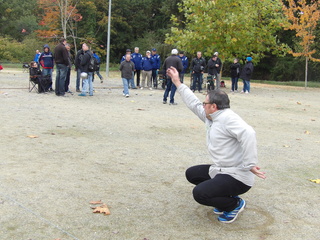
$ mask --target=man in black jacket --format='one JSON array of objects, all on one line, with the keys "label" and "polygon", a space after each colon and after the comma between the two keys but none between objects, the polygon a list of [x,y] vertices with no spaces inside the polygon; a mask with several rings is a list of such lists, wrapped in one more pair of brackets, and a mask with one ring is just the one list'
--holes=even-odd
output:
[{"label": "man in black jacket", "polygon": [[93,81],[92,83],[93,76],[93,72],[89,70],[90,60],[93,56],[90,50],[89,51],[89,46],[85,43],[82,44],[82,49],[83,53],[79,56],[80,64],[79,62],[79,66],[82,76],[82,73],[86,73],[86,77],[83,77],[83,85],[81,94],[77,95],[80,96],[86,96],[87,92],[89,92],[89,96],[93,96]]},{"label": "man in black jacket", "polygon": [[67,75],[69,63],[69,55],[65,45],[67,43],[66,39],[62,38],[61,40],[60,38],[60,43],[55,47],[54,56],[54,58],[56,66],[57,71],[56,72],[55,93],[58,96],[64,96],[65,94],[65,83]]},{"label": "man in black jacket", "polygon": [[[167,57],[165,61],[162,69],[166,72],[168,68],[173,67],[174,67],[178,70],[179,74],[183,69],[183,67],[181,59],[177,56],[178,54],[178,50],[176,49],[172,49],[171,56]],[[163,104],[166,104],[167,102],[167,98],[170,91],[170,104],[168,105],[176,105],[178,104],[174,102],[174,96],[176,91],[176,87],[172,82],[171,78],[167,76],[166,83],[166,87],[163,98]]]},{"label": "man in black jacket", "polygon": [[221,88],[220,87],[220,82],[218,78],[219,72],[220,74],[221,66],[219,63],[218,58],[216,55],[213,55],[211,59],[209,60],[207,65],[208,67],[208,74],[214,77],[212,78],[215,79],[216,79],[216,84],[215,82],[216,88],[217,89]]},{"label": "man in black jacket", "polygon": [[250,93],[250,81],[253,71],[254,67],[252,62],[252,58],[251,57],[247,57],[246,59],[246,63],[241,72],[240,77],[243,81],[243,91],[242,89],[241,93],[246,93],[246,94]]},{"label": "man in black jacket", "polygon": [[193,93],[196,89],[196,86],[198,82],[198,89],[200,93],[202,89],[203,77],[204,70],[206,66],[206,62],[204,58],[203,59],[202,54],[199,50],[199,52],[197,52],[197,57],[193,59],[192,63],[192,67],[193,83],[192,87]]}]

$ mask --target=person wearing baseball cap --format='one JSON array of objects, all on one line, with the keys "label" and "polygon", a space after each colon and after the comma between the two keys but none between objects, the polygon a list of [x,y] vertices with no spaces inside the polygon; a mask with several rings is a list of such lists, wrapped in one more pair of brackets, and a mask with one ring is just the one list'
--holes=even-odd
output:
[{"label": "person wearing baseball cap", "polygon": [[251,79],[254,67],[252,61],[252,57],[247,57],[246,59],[246,63],[241,72],[240,77],[243,81],[243,91],[242,89],[241,93],[246,93],[246,94],[250,93],[250,79]]}]

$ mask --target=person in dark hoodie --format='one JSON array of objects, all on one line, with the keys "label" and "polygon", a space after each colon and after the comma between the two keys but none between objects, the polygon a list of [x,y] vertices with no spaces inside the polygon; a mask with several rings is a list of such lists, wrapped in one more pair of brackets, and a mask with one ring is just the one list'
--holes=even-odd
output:
[{"label": "person in dark hoodie", "polygon": [[246,94],[250,93],[250,79],[251,79],[254,67],[252,62],[252,58],[251,57],[247,57],[246,60],[247,61],[241,72],[240,77],[243,81],[243,91],[242,89],[241,93],[246,93]]},{"label": "person in dark hoodie", "polygon": [[79,55],[80,63],[79,67],[80,65],[81,74],[83,73],[87,73],[87,77],[83,79],[83,85],[81,94],[77,95],[80,96],[86,96],[87,92],[89,92],[89,96],[93,96],[93,81],[92,83],[93,76],[93,72],[90,72],[89,69],[90,60],[92,55],[91,51],[89,50],[89,46],[85,43],[83,43],[82,46],[83,54]]},{"label": "person in dark hoodie", "polygon": [[[54,66],[54,60],[53,55],[48,44],[45,44],[43,48],[44,50],[41,54],[39,58],[39,62],[42,68],[42,76],[50,76],[51,83],[52,81],[52,74]],[[53,91],[52,87],[52,83],[49,87],[50,88],[45,90],[47,91],[48,90]]]}]

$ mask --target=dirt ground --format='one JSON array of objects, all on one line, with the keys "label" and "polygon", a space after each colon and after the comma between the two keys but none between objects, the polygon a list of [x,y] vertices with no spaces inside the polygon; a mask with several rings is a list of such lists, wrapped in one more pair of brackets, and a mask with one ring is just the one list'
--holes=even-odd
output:
[{"label": "dirt ground", "polygon": [[[232,109],[253,126],[257,133],[258,143],[259,165],[267,174],[267,180],[256,179],[256,184],[250,191],[242,196],[247,202],[247,208],[232,225],[219,223],[209,207],[199,205],[192,198],[192,185],[186,181],[184,174],[187,168],[195,164],[210,163],[206,149],[204,124],[186,108],[178,93],[176,97],[177,106],[162,105],[163,90],[131,90],[129,99],[122,96],[122,84],[117,72],[102,84],[98,80],[94,84],[96,92],[93,97],[80,97],[76,94],[58,98],[53,94],[28,93],[28,74],[19,70],[5,69],[0,73],[0,97],[1,127],[0,150],[1,154],[0,169],[0,240],[51,240],[55,239],[70,240],[74,239],[89,240],[186,240],[245,239],[319,239],[320,233],[320,185],[308,180],[320,178],[319,164],[320,142],[320,89],[310,89],[252,84],[251,94],[229,94]],[[109,206],[111,215],[93,214],[90,201],[101,201]],[[72,74],[71,90],[75,90],[75,73]],[[226,91],[230,92],[230,82],[226,81]],[[195,93],[203,101],[204,95]]]}]

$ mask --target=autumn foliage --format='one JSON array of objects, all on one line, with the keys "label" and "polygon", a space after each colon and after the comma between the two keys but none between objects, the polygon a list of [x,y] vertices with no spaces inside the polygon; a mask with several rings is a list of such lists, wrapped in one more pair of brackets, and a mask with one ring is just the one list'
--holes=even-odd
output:
[{"label": "autumn foliage", "polygon": [[313,0],[309,1],[303,0],[288,0],[286,5],[283,5],[283,10],[289,22],[285,29],[294,30],[296,33],[296,37],[301,40],[299,42],[300,48],[296,49],[296,51],[290,51],[289,53],[296,57],[302,56],[307,57],[311,60],[316,61],[320,61],[320,60],[312,57],[312,55],[316,52],[313,48],[315,37],[315,32],[317,24],[320,18],[320,14],[319,5],[318,1]]},{"label": "autumn foliage", "polygon": [[76,2],[69,1],[63,0],[37,0],[43,11],[42,16],[42,20],[38,23],[41,27],[40,30],[37,30],[38,36],[48,38],[55,38],[60,36],[63,34],[66,38],[68,30],[72,33],[72,26],[73,26],[72,22],[77,22],[82,20],[82,16],[78,12],[76,8]]}]

